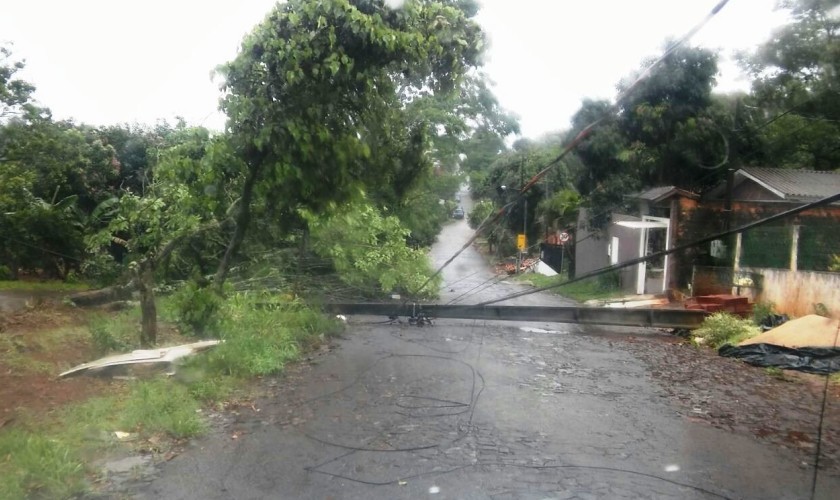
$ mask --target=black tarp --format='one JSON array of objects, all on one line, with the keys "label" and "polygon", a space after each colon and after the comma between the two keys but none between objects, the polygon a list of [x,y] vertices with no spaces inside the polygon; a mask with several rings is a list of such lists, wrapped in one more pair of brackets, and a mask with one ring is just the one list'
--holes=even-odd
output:
[{"label": "black tarp", "polygon": [[828,374],[840,371],[840,348],[824,347],[813,347],[791,348],[763,343],[740,346],[725,345],[718,350],[721,356],[737,358],[756,366],[775,367],[819,374]]}]

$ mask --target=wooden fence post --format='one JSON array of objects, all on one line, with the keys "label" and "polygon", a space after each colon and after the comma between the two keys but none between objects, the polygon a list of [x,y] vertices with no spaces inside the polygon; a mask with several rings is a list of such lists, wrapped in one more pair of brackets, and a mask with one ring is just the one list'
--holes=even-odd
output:
[{"label": "wooden fence post", "polygon": [[791,255],[790,253],[790,271],[797,271],[798,267],[798,249],[799,243],[800,225],[793,225],[792,228]]}]

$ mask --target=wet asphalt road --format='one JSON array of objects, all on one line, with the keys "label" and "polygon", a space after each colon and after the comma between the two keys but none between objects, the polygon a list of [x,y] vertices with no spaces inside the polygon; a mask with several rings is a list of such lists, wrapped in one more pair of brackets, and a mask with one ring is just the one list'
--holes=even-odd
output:
[{"label": "wet asphalt road", "polygon": [[[190,445],[185,453],[161,465],[153,480],[131,492],[136,498],[199,499],[317,498],[329,499],[408,498],[472,499],[707,498],[809,498],[811,473],[791,454],[753,439],[689,421],[677,414],[664,391],[648,374],[643,363],[622,347],[627,331],[581,328],[575,325],[447,320],[425,328],[380,323],[383,318],[353,317],[344,337],[310,363],[294,367],[282,378],[268,382],[271,395],[217,425],[214,433]],[[469,291],[456,303],[473,303],[521,289],[520,285],[501,282],[482,290],[492,276],[479,256],[470,249],[445,272],[444,304]],[[470,236],[466,221],[448,224],[432,254],[436,261],[444,260]],[[836,478],[822,476],[816,498],[834,498],[840,484]],[[518,299],[520,305],[563,304],[556,296],[532,295]],[[658,335],[653,332],[634,332],[638,335]]]}]

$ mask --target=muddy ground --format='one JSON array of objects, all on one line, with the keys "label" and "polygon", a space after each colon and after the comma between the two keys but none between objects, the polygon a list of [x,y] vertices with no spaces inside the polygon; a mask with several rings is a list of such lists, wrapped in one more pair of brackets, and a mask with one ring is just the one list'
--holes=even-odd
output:
[{"label": "muddy ground", "polygon": [[55,410],[66,404],[83,400],[107,390],[109,383],[101,380],[85,378],[58,380],[57,375],[64,369],[90,360],[96,355],[87,336],[72,330],[83,329],[87,323],[88,313],[53,301],[41,301],[37,306],[18,308],[0,313],[0,428],[20,418],[33,418]]},{"label": "muddy ground", "polygon": [[638,336],[628,336],[621,339],[622,346],[645,363],[651,376],[666,393],[685,419],[754,438],[794,452],[805,464],[814,465],[824,394],[826,403],[822,428],[820,469],[832,474],[840,475],[840,384],[829,384],[826,395],[825,377],[786,370],[781,376],[776,376],[761,368],[753,367],[735,359],[720,357],[711,349],[699,348],[679,339]]}]

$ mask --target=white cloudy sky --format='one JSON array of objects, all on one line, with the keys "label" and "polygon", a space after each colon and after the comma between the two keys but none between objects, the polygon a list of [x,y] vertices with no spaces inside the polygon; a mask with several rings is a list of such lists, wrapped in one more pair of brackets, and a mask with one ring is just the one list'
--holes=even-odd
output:
[{"label": "white cloudy sky", "polygon": [[[0,21],[0,41],[13,41],[15,56],[26,59],[27,67],[24,76],[38,87],[36,99],[53,110],[54,116],[94,124],[129,122],[153,123],[156,119],[183,116],[191,123],[222,129],[225,118],[216,111],[218,90],[210,75],[215,66],[233,57],[243,34],[250,30],[274,4],[274,0],[73,0],[13,0],[3,5]],[[524,136],[535,137],[552,130],[564,129],[583,98],[614,98],[616,81],[638,68],[641,59],[660,53],[664,39],[681,35],[704,17],[719,0],[480,0],[484,8],[478,17],[492,40],[486,69],[496,84],[496,92],[502,104],[520,117]],[[721,90],[745,89],[749,86],[734,64],[727,60],[734,50],[755,47],[784,21],[782,14],[773,10],[776,0],[732,0],[692,43],[720,50],[723,57],[719,86]]]}]

